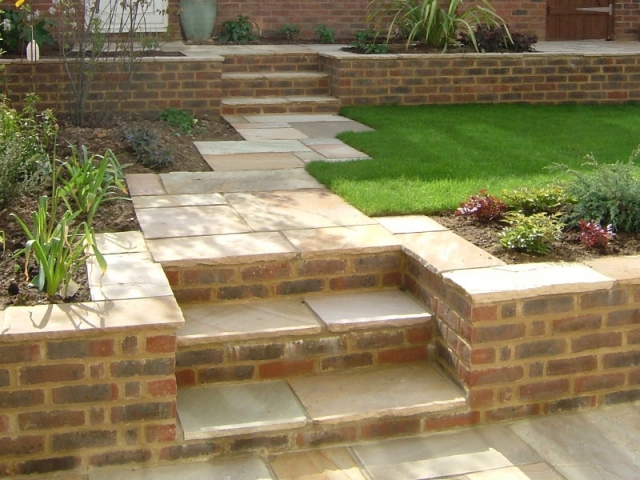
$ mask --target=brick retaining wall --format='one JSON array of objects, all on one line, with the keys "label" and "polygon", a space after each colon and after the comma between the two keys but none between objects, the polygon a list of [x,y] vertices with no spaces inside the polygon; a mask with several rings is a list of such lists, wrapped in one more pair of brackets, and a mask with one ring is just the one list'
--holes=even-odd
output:
[{"label": "brick retaining wall", "polygon": [[340,99],[343,105],[369,105],[398,104],[402,105],[523,102],[528,103],[614,103],[640,100],[640,55],[504,54],[377,55],[351,55],[339,52],[334,54],[321,54],[324,70],[332,76],[332,94]]}]

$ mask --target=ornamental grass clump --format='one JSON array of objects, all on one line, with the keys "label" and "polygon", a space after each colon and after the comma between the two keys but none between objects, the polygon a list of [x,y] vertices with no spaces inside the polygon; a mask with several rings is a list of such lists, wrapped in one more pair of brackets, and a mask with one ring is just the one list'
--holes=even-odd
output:
[{"label": "ornamental grass clump", "polygon": [[627,161],[621,161],[611,164],[599,164],[591,154],[586,157],[588,162],[583,165],[584,170],[578,170],[562,165],[551,166],[553,170],[568,174],[570,178],[566,183],[566,190],[575,199],[575,203],[569,206],[566,220],[569,225],[577,228],[580,220],[596,222],[601,225],[611,225],[616,232],[625,232],[640,233],[640,169],[635,165],[640,153],[640,146],[631,155]]}]

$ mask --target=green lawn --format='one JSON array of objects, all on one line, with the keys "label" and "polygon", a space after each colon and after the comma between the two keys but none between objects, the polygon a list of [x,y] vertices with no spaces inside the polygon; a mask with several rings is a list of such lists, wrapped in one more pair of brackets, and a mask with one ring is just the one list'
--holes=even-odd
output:
[{"label": "green lawn", "polygon": [[505,104],[501,105],[475,105],[350,107],[343,109],[343,115],[373,127],[375,132],[346,132],[339,137],[348,144],[370,155],[374,160],[337,163],[314,162],[308,165],[309,173],[368,215],[430,213],[456,208],[466,196],[484,188],[497,195],[503,190],[522,186],[546,185],[557,180],[559,175],[544,168],[557,162],[580,168],[586,154],[593,153],[600,163],[610,163],[627,159],[640,142],[640,105],[578,105],[542,106]]}]

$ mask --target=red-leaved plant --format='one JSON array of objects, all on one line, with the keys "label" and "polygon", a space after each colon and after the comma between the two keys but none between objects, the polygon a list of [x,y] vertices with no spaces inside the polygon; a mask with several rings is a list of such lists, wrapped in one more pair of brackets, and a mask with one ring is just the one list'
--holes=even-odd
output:
[{"label": "red-leaved plant", "polygon": [[615,236],[612,225],[610,224],[605,228],[595,221],[588,221],[579,220],[579,225],[581,232],[580,238],[581,244],[589,248],[594,248],[602,250],[606,250],[608,247],[610,242]]},{"label": "red-leaved plant", "polygon": [[482,189],[475,195],[469,196],[467,200],[460,203],[460,207],[456,210],[455,214],[473,217],[477,221],[483,223],[488,223],[494,221],[500,220],[509,208],[506,204],[496,197],[487,193],[486,189]]}]

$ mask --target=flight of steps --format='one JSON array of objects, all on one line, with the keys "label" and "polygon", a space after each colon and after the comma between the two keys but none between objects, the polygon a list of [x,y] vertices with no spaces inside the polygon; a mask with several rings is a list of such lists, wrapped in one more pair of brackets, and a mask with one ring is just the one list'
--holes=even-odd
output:
[{"label": "flight of steps", "polygon": [[270,54],[226,54],[223,62],[221,115],[272,114],[299,113],[304,114],[316,113],[335,114],[339,113],[340,103],[338,99],[330,95],[330,76],[321,71],[318,55],[312,52],[300,53],[286,53]]},{"label": "flight of steps", "polygon": [[429,361],[429,347],[434,329],[431,314],[401,289],[319,294],[245,302],[194,303],[181,305],[186,324],[178,333],[176,372],[178,381],[177,410],[184,441],[176,450],[176,457],[187,458],[206,455],[231,455],[256,452],[270,454],[329,445],[350,444],[388,437],[413,435],[446,427],[450,421],[457,425],[470,413],[463,392],[441,374]]}]

